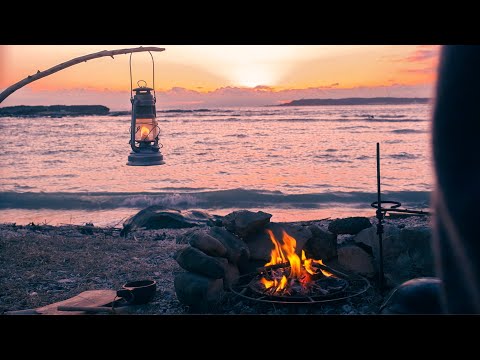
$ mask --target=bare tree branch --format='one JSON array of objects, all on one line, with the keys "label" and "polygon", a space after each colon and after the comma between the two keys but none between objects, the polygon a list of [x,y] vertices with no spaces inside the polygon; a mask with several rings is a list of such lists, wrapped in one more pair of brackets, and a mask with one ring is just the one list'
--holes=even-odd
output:
[{"label": "bare tree branch", "polygon": [[30,83],[64,69],[83,62],[97,58],[109,56],[114,58],[114,55],[118,55],[139,52],[144,52],[148,51],[155,52],[160,52],[165,50],[164,48],[154,47],[138,47],[140,48],[135,48],[112,50],[111,51],[105,50],[98,52],[75,58],[52,67],[44,71],[38,71],[34,75],[30,75],[18,82],[5,89],[0,95],[0,104],[10,95],[17,90]]}]

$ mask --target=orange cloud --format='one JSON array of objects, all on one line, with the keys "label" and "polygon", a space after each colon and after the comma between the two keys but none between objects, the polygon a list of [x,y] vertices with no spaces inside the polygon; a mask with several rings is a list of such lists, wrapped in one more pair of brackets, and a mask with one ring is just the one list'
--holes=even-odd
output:
[{"label": "orange cloud", "polygon": [[439,53],[439,46],[435,45],[421,45],[410,55],[403,59],[403,61],[412,62],[414,63],[428,61],[434,59],[435,61],[438,57]]},{"label": "orange cloud", "polygon": [[407,55],[392,58],[389,60],[400,65],[396,70],[398,77],[402,79],[402,82],[411,84],[429,82],[433,82],[436,77],[436,72],[438,65],[439,55],[441,46],[436,45],[419,45]]},{"label": "orange cloud", "polygon": [[431,67],[417,68],[410,68],[402,69],[402,72],[406,73],[421,74],[431,74],[436,73],[436,67],[434,66],[429,66]]}]

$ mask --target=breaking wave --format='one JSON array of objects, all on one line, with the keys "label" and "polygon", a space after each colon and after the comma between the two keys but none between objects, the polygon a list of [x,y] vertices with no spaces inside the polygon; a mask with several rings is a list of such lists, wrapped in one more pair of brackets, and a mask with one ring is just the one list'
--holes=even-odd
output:
[{"label": "breaking wave", "polygon": [[[356,204],[360,207],[369,207],[372,202],[376,200],[376,194],[363,192],[332,192],[320,193],[286,194],[279,191],[263,191],[240,189],[196,192],[114,193],[103,192],[91,193],[68,193],[0,192],[0,209],[72,209],[95,210],[122,208],[143,208],[154,205],[170,208],[185,209],[195,208],[199,209],[248,208],[271,206],[282,208],[316,208],[327,207],[332,204]],[[383,193],[384,199],[399,201],[406,206],[428,206],[430,196],[430,192],[422,191],[397,191]]]}]

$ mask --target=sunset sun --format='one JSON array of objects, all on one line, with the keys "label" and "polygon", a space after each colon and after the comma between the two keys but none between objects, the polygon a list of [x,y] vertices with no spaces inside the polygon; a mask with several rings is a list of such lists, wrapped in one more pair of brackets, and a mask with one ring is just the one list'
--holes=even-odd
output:
[{"label": "sunset sun", "polygon": [[272,70],[267,68],[260,65],[252,66],[239,67],[232,72],[232,81],[234,85],[238,86],[249,87],[253,88],[260,85],[271,86],[275,85],[277,78],[276,74]]}]

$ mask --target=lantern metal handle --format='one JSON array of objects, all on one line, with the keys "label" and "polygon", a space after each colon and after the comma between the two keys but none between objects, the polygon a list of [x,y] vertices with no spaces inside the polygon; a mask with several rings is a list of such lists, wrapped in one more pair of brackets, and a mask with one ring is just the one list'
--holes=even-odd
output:
[{"label": "lantern metal handle", "polygon": [[[150,54],[152,61],[152,73],[153,85],[154,101],[156,102],[155,83],[155,65],[153,56],[151,52],[149,51],[147,52]],[[130,70],[130,74],[131,94],[131,101],[133,101],[133,89],[132,70],[132,65],[131,61],[133,53],[130,53],[129,64]],[[147,84],[146,81],[145,84]],[[143,81],[145,80],[140,80]],[[138,81],[137,84],[138,86]]]},{"label": "lantern metal handle", "polygon": [[[137,80],[137,86],[140,87],[147,87],[147,82],[143,80],[139,80],[138,82]],[[140,85],[141,81],[142,82],[146,84],[143,86]]]}]

